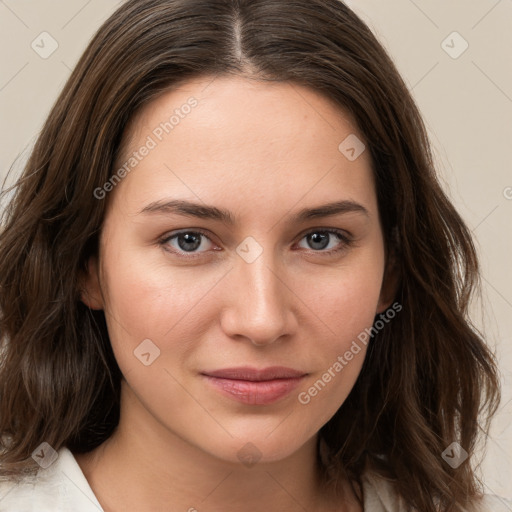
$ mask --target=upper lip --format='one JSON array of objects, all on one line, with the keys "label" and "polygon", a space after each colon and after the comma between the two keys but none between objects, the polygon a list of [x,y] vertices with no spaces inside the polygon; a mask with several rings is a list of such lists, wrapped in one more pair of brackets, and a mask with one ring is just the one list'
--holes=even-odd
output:
[{"label": "upper lip", "polygon": [[254,381],[264,381],[277,379],[294,378],[301,377],[307,374],[305,372],[282,366],[274,366],[261,369],[249,367],[240,367],[228,368],[204,372],[201,372],[205,375],[213,377],[239,380]]}]

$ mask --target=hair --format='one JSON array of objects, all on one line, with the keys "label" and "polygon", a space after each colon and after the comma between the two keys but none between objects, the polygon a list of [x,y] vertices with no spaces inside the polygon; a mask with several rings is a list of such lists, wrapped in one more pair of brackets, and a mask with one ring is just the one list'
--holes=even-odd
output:
[{"label": "hair", "polygon": [[[393,259],[398,277],[395,299],[403,307],[399,315],[371,337],[362,370],[348,398],[318,434],[330,453],[323,472],[326,484],[335,485],[345,477],[359,487],[363,473],[370,470],[392,481],[407,504],[425,512],[456,510],[479,496],[482,489],[473,464],[475,446],[498,406],[500,394],[496,359],[467,314],[470,302],[480,285],[479,264],[470,232],[440,186],[422,116],[390,57],[365,23],[340,0],[130,0],[121,5],[93,37],[52,108],[2,216],[0,239],[0,337],[2,356],[0,370],[0,476],[14,479],[39,469],[30,455],[44,440],[56,450],[65,445],[75,453],[89,452],[111,436],[119,422],[121,372],[112,352],[103,311],[91,310],[80,300],[81,278],[91,255],[95,255],[108,200],[96,200],[94,192],[112,177],[128,125],[142,106],[193,78],[228,75],[263,81],[292,83],[317,91],[355,119],[370,154],[387,257]],[[456,440],[471,456],[455,470],[443,460],[441,453]]]}]

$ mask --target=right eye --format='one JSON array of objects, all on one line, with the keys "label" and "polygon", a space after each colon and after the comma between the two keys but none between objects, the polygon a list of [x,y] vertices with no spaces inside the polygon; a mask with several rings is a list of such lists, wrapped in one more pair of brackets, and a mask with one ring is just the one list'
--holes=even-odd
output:
[{"label": "right eye", "polygon": [[179,232],[165,236],[160,242],[164,249],[179,256],[188,257],[195,257],[193,256],[187,256],[187,254],[200,254],[207,251],[198,251],[198,249],[203,248],[206,244],[202,242],[205,239],[212,243],[209,237],[201,231],[184,230]]}]

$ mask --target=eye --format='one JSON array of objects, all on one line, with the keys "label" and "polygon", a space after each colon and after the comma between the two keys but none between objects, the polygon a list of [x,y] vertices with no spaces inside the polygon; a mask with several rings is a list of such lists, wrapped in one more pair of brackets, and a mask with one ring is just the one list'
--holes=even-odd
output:
[{"label": "eye", "polygon": [[[175,233],[160,240],[159,243],[166,251],[176,254],[180,256],[193,258],[211,250],[222,250],[216,247],[208,236],[202,231],[192,230]],[[343,231],[334,229],[317,229],[307,232],[300,240],[306,240],[313,252],[328,255],[335,254],[347,249],[354,241]],[[211,249],[212,244],[214,248]]]},{"label": "eye", "polygon": [[[329,254],[337,253],[346,249],[353,243],[353,240],[347,236],[347,234],[340,230],[332,229],[318,229],[318,228],[307,233],[302,239],[306,239],[307,243],[314,249],[313,252],[317,252]],[[329,250],[323,250],[327,248]],[[336,244],[336,239],[338,240]]]},{"label": "eye", "polygon": [[[199,248],[205,249],[205,245],[208,246],[208,242],[212,243],[209,237],[201,231],[182,231],[166,237],[159,242],[167,250],[174,253],[183,254],[189,253],[193,255],[197,252],[205,252],[203,251],[198,251]],[[204,239],[208,241],[207,244],[203,243]],[[205,250],[209,250],[207,246]]]}]

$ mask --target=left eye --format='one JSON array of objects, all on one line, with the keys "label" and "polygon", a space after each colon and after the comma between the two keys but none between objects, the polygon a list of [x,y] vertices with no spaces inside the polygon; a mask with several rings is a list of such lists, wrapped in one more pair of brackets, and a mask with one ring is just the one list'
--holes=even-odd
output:
[{"label": "left eye", "polygon": [[[350,239],[343,233],[337,230],[316,230],[308,233],[303,237],[315,250],[315,252],[321,251],[319,252],[332,253],[341,250],[346,246],[350,244]],[[329,239],[332,240],[333,236],[338,237],[338,244],[342,246],[334,249],[331,247],[324,251],[329,245]]]},{"label": "left eye", "polygon": [[[301,239],[306,241],[315,252],[319,252],[327,254],[335,253],[344,249],[351,244],[351,240],[344,232],[336,230],[321,230],[317,229],[306,233]],[[204,245],[201,239],[205,239],[211,244],[211,240],[206,234],[199,231],[183,231],[164,238],[160,243],[169,251],[178,254],[193,254],[205,252],[197,250],[202,247],[204,250]],[[336,241],[334,241],[334,249],[330,242],[337,236],[338,247],[336,247]]]}]

